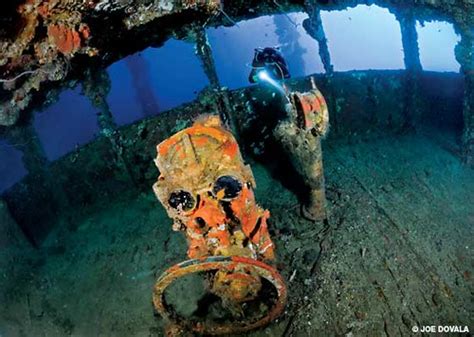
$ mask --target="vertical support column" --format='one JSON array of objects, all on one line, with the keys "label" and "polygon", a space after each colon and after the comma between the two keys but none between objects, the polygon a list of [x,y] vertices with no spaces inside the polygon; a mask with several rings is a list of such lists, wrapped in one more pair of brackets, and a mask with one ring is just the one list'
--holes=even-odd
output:
[{"label": "vertical support column", "polygon": [[406,74],[404,80],[404,90],[403,113],[404,121],[403,129],[407,130],[414,129],[420,116],[419,98],[420,99],[419,79],[422,68],[420,60],[418,45],[418,37],[416,29],[416,21],[411,9],[402,9],[395,13],[396,17],[400,24],[402,42],[404,53],[404,61],[406,70]]},{"label": "vertical support column", "polygon": [[201,26],[196,26],[193,30],[192,35],[193,33],[196,44],[196,53],[199,57],[203,65],[204,70],[208,78],[211,85],[211,89],[216,93],[213,96],[216,111],[220,116],[224,124],[228,128],[232,131],[238,142],[239,138],[239,131],[238,124],[234,115],[228,90],[221,87],[218,77],[212,53],[212,49],[209,42],[205,29]]},{"label": "vertical support column", "polygon": [[[313,0],[306,0],[305,3],[306,12],[308,13],[309,18],[303,21],[303,26],[309,35],[315,39],[318,43],[319,49],[319,55],[326,73],[326,83],[329,84],[332,80],[332,76],[334,71],[328,46],[328,42],[324,31],[319,6],[321,5]],[[325,97],[329,98],[328,102],[332,108],[333,111],[331,125],[335,134],[338,130],[338,117],[335,93],[331,85],[326,85],[324,92]]]},{"label": "vertical support column", "polygon": [[467,29],[461,33],[461,40],[455,48],[456,58],[461,65],[461,71],[464,75],[465,86],[463,108],[463,114],[464,124],[462,138],[462,151],[463,161],[469,166],[474,167],[474,31]]},{"label": "vertical support column", "polygon": [[221,87],[218,78],[217,72],[215,66],[214,60],[212,54],[212,50],[208,40],[206,32],[204,28],[199,26],[194,30],[196,45],[196,53],[200,58],[207,76],[213,89],[218,89]]},{"label": "vertical support column", "polygon": [[147,60],[141,55],[137,54],[133,54],[125,58],[124,61],[131,75],[133,86],[136,92],[136,96],[141,107],[143,115],[147,117],[156,115],[159,110],[159,103],[154,95],[151,77],[151,68],[149,65]]},{"label": "vertical support column", "polygon": [[320,10],[317,4],[312,4],[306,1],[306,7],[309,18],[303,21],[303,26],[310,36],[311,36],[318,42],[319,48],[319,54],[325,70],[327,74],[331,74],[333,71],[333,65],[331,64],[331,60],[326,37],[324,31],[320,14]]},{"label": "vertical support column", "polygon": [[412,10],[404,10],[397,13],[396,16],[400,24],[404,54],[404,60],[405,66],[408,71],[414,72],[418,72],[422,70],[419,53],[418,44],[418,37],[416,29],[416,21],[413,14]]},{"label": "vertical support column", "polygon": [[98,122],[101,134],[105,136],[111,143],[113,152],[116,157],[116,162],[119,169],[122,169],[126,176],[131,182],[133,186],[138,187],[127,161],[124,159],[122,139],[115,123],[106,98],[111,88],[111,83],[108,73],[103,69],[91,69],[88,73],[83,83],[84,94],[90,99],[92,104],[99,109]]},{"label": "vertical support column", "polygon": [[106,98],[110,91],[111,87],[110,79],[107,72],[102,69],[92,69],[87,72],[86,77],[82,84],[84,93],[89,99],[93,105],[99,109],[98,119],[98,123],[100,131],[104,136],[108,136],[114,133],[117,127],[115,123]]}]

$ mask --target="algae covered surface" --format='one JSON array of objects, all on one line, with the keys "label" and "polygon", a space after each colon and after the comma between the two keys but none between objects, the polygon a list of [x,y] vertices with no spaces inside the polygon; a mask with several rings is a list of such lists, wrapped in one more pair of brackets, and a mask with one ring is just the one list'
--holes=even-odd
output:
[{"label": "algae covered surface", "polygon": [[[468,325],[472,323],[472,308],[469,300],[472,290],[472,236],[474,175],[449,151],[451,138],[425,133],[395,137],[381,136],[371,141],[350,144],[324,143],[327,184],[330,217],[328,223],[316,223],[301,219],[298,198],[263,166],[251,161],[257,183],[256,200],[271,211],[270,229],[277,248],[279,268],[288,281],[289,302],[284,315],[267,328],[249,334],[253,336],[378,335],[408,335],[413,326],[439,324]],[[186,244],[182,235],[171,231],[171,221],[150,191],[102,205],[89,215],[81,217],[65,217],[40,250],[2,250],[2,299],[0,331],[4,336],[161,336],[163,332],[160,319],[154,316],[151,301],[151,289],[158,275],[172,264],[185,259]],[[192,310],[193,302],[187,298],[181,303],[183,310]]]}]

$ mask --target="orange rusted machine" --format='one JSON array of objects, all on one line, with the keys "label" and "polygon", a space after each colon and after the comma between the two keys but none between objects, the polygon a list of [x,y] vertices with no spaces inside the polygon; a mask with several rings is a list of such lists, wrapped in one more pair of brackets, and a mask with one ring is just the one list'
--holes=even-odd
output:
[{"label": "orange rusted machine", "polygon": [[[173,227],[174,231],[184,231],[188,244],[188,260],[172,267],[163,273],[156,283],[153,295],[154,307],[168,323],[168,335],[176,336],[185,331],[214,335],[247,331],[267,324],[281,314],[285,305],[287,296],[286,287],[283,279],[276,269],[269,264],[274,260],[274,246],[268,231],[267,223],[270,213],[257,205],[254,196],[255,181],[250,167],[244,164],[237,142],[231,133],[221,125],[219,116],[205,116],[192,126],[177,133],[161,143],[157,147],[158,154],[155,162],[161,174],[152,188],[174,222]],[[223,304],[237,318],[231,322],[221,323],[191,321],[178,315],[166,302],[165,291],[169,285],[182,276],[205,271],[209,291],[220,298]],[[264,284],[273,287],[274,298],[260,316],[250,320],[242,315],[246,303],[257,300],[262,291]]]},{"label": "orange rusted machine", "polygon": [[303,178],[310,191],[308,201],[302,208],[303,216],[309,219],[317,221],[327,220],[325,187],[322,156],[321,139],[325,137],[328,131],[329,125],[329,117],[327,105],[323,96],[316,86],[314,78],[310,77],[312,89],[304,93],[296,92],[292,92],[287,94],[290,104],[290,109],[288,109],[286,118],[279,123],[274,131],[275,138],[280,141],[290,158],[296,170]]}]

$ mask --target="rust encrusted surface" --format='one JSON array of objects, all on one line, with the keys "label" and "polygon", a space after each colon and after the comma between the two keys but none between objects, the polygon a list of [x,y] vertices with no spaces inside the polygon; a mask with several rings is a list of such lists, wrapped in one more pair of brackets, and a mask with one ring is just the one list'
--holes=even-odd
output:
[{"label": "rust encrusted surface", "polygon": [[[101,45],[106,44],[110,36],[108,24],[96,24],[106,17],[116,16],[116,35],[124,31],[130,31],[159,18],[174,15],[186,10],[202,11],[204,15],[215,12],[220,6],[220,0],[206,0],[200,1],[192,0],[176,3],[169,1],[146,2],[140,1],[49,0],[26,0],[16,8],[17,22],[18,28],[16,34],[0,40],[0,84],[4,90],[0,90],[0,125],[14,125],[18,119],[20,111],[25,109],[31,102],[32,94],[40,90],[48,82],[62,81],[71,73],[71,61],[81,55],[88,59],[96,59],[107,53]],[[91,27],[91,22],[96,22],[95,26]]]},{"label": "rust encrusted surface", "polygon": [[321,93],[316,87],[314,79],[311,79],[312,86],[312,90],[305,92],[292,92],[290,95],[293,108],[291,110],[288,117],[277,125],[274,131],[274,134],[290,158],[292,163],[296,170],[303,178],[310,191],[309,200],[307,204],[302,207],[303,214],[306,218],[320,221],[326,219],[326,203],[322,156],[321,139],[325,137],[329,128],[329,114],[326,101]]},{"label": "rust encrusted surface", "polygon": [[261,277],[265,278],[273,284],[277,291],[276,303],[263,318],[254,322],[246,318],[239,323],[210,325],[208,323],[196,324],[189,323],[188,329],[209,334],[218,334],[247,331],[267,324],[282,312],[286,300],[286,287],[278,271],[260,260],[274,261],[274,245],[269,235],[267,223],[270,213],[257,205],[254,196],[255,180],[249,166],[245,165],[235,138],[222,124],[218,116],[207,115],[200,118],[190,127],[178,132],[158,145],[155,162],[160,172],[157,182],[153,186],[154,192],[174,222],[173,229],[177,231],[184,231],[188,244],[188,256],[192,259],[170,268],[160,278],[155,286],[154,299],[155,308],[163,317],[172,322],[172,331],[180,324],[185,330],[185,323],[174,319],[165,303],[164,292],[170,283],[183,276],[200,271],[218,270],[208,280],[210,292],[222,299],[225,308],[230,310],[235,317],[243,316],[245,304],[258,298],[262,286]]},{"label": "rust encrusted surface", "polygon": [[211,255],[239,255],[270,260],[274,258],[274,247],[267,230],[267,220],[271,214],[257,205],[254,196],[255,181],[250,167],[244,164],[237,142],[230,132],[221,125],[218,116],[208,116],[197,121],[192,127],[182,130],[158,145],[157,150],[158,155],[155,162],[161,174],[153,187],[156,195],[163,205],[174,222],[173,229],[185,231],[189,246],[188,253],[189,258],[198,258]]}]

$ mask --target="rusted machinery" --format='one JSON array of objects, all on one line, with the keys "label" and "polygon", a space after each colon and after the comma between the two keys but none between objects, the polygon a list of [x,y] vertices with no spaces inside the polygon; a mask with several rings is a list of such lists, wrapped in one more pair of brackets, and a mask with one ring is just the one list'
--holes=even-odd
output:
[{"label": "rusted machinery", "polygon": [[310,190],[310,196],[307,204],[302,207],[303,216],[309,219],[318,221],[327,219],[325,188],[322,157],[321,139],[326,135],[329,127],[329,116],[326,101],[316,86],[313,78],[311,78],[312,90],[303,93],[297,92],[292,92],[287,95],[291,104],[287,114],[287,118],[279,123],[274,131],[275,137],[282,143],[294,166],[298,173],[302,176]]},{"label": "rusted machinery", "polygon": [[325,189],[322,158],[321,139],[327,132],[329,125],[329,118],[327,105],[323,96],[317,88],[313,77],[310,78],[312,86],[311,90],[305,93],[295,92],[290,92],[287,86],[280,81],[291,77],[287,64],[278,48],[267,47],[262,49],[256,49],[249,78],[250,83],[266,83],[273,96],[280,95],[287,101],[286,118],[279,122],[274,131],[274,135],[282,144],[297,172],[302,176],[310,190],[309,200],[302,208],[303,217],[316,221],[327,220]]},{"label": "rusted machinery", "polygon": [[[255,181],[250,167],[244,164],[238,145],[232,134],[221,125],[220,119],[216,116],[205,116],[192,126],[177,133],[157,146],[158,155],[155,162],[160,172],[158,180],[152,188],[174,222],[173,229],[177,231],[184,231],[187,239],[189,260],[172,267],[162,274],[156,283],[153,295],[154,308],[168,321],[168,334],[174,336],[180,335],[184,331],[189,331],[212,335],[247,331],[265,325],[281,314],[286,302],[286,287],[282,278],[276,269],[267,263],[274,261],[274,246],[268,232],[267,223],[270,213],[257,205],[254,196]],[[165,291],[169,285],[181,277],[197,272],[205,272],[209,291],[220,298],[223,304],[236,318],[233,322],[215,323],[193,321],[180,316],[166,303]],[[273,286],[274,299],[261,316],[251,320],[241,317],[247,302],[258,300],[264,284]]]}]

